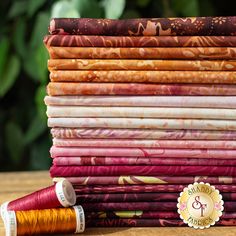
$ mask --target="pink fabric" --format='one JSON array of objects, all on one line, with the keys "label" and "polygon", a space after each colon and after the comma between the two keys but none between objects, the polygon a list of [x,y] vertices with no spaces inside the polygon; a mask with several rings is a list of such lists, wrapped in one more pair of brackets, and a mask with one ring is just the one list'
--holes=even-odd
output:
[{"label": "pink fabric", "polygon": [[146,140],[130,139],[126,140],[122,139],[63,139],[53,138],[53,146],[64,147],[104,147],[102,148],[109,147],[120,147],[125,148],[134,147],[141,148],[139,147],[152,148],[167,148],[174,149],[178,148],[195,149],[236,149],[236,141],[216,140]]},{"label": "pink fabric", "polygon": [[89,139],[97,138],[104,139],[148,139],[169,140],[167,139],[174,140],[236,140],[236,131],[225,131],[203,130],[169,130],[147,129],[127,129],[91,128],[52,128],[51,133],[54,138],[59,138],[74,139],[78,138]]},{"label": "pink fabric", "polygon": [[216,149],[172,149],[150,148],[98,148],[82,147],[78,148],[68,147],[58,147],[52,146],[50,151],[52,158],[59,157],[65,157],[88,156],[113,156],[120,157],[124,156],[131,157],[161,157],[166,158],[164,157],[193,158],[225,158],[232,159],[236,158],[236,150]]},{"label": "pink fabric", "polygon": [[146,107],[195,107],[218,108],[236,108],[236,96],[190,96],[192,97],[186,96],[46,96],[44,100],[46,105],[50,105],[79,106],[116,106],[139,107],[141,106]]},{"label": "pink fabric", "polygon": [[156,158],[136,157],[98,157],[86,156],[84,157],[59,157],[53,158],[53,164],[59,166],[67,166],[84,165],[88,166],[89,165],[221,165],[223,166],[232,165],[236,166],[236,159],[229,159],[221,158],[223,159],[209,158],[210,159],[202,158],[170,158],[164,157],[166,158],[159,157],[161,158],[155,157]]},{"label": "pink fabric", "polygon": [[194,176],[198,175],[217,176],[229,176],[236,177],[236,166],[72,166],[68,167],[62,166],[55,166],[53,165],[50,170],[51,177],[65,177],[88,176],[108,176],[131,175],[154,176],[156,175],[165,176]]},{"label": "pink fabric", "polygon": [[218,120],[208,119],[210,120],[202,119],[172,119],[144,118],[108,118],[110,117],[102,118],[74,118],[68,117],[70,118],[48,118],[48,127],[57,127],[80,128],[132,128],[163,129],[195,129],[200,130],[198,129],[205,130],[236,130],[236,120]]},{"label": "pink fabric", "polygon": [[73,117],[92,117],[97,118],[102,117],[125,118],[158,118],[167,119],[171,118],[188,119],[199,119],[232,120],[236,120],[236,109],[226,109],[204,108],[181,108],[175,107],[171,108],[161,107],[124,107],[120,106],[114,107],[97,107],[75,106],[47,106],[47,113],[48,117],[60,117],[64,118]]}]

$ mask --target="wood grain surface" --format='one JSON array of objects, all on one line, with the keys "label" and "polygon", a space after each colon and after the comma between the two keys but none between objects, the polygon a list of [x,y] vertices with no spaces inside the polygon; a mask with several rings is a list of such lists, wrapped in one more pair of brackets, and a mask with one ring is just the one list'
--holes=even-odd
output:
[{"label": "wood grain surface", "polygon": [[[154,228],[94,228],[86,229],[85,233],[79,235],[106,236],[110,235],[115,236],[156,236],[154,235],[163,236],[188,236],[192,235],[197,236],[236,236],[236,227],[212,227],[206,230],[195,230],[187,227],[183,228],[172,228],[166,227],[164,228],[158,227]],[[14,199],[47,186],[51,184],[51,180],[49,176],[49,173],[45,171],[39,172],[24,172],[0,173],[0,179],[2,180],[0,183],[0,203]],[[5,235],[4,228],[2,220],[0,222],[0,236]]]}]

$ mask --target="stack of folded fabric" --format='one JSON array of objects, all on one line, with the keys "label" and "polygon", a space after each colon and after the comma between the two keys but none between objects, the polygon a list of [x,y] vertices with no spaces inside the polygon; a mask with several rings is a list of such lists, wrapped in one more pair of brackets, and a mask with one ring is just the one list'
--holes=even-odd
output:
[{"label": "stack of folded fabric", "polygon": [[45,100],[47,106],[48,124],[52,128],[53,144],[51,151],[53,162],[50,172],[55,181],[62,177],[68,178],[76,188],[78,202],[84,207],[88,226],[179,226],[184,225],[177,212],[177,199],[181,191],[189,184],[202,181],[212,184],[222,193],[225,211],[218,225],[235,225],[236,209],[236,62],[236,35],[236,17],[198,17],[192,18],[110,20],[106,19],[52,19],[49,26],[50,35],[45,37],[44,42],[50,54],[48,65],[51,81],[48,86],[48,95]]}]

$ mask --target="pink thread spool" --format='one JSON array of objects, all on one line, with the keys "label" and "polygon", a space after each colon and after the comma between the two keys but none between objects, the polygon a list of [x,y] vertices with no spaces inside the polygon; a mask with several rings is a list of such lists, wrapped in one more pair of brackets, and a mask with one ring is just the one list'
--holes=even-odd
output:
[{"label": "pink thread spool", "polygon": [[11,211],[9,210],[17,211],[36,210],[53,208],[62,207],[66,207],[73,206],[76,202],[76,196],[75,191],[72,185],[68,180],[64,179],[62,179],[54,185],[45,188],[15,200],[8,202],[3,203],[1,206],[1,215],[4,220],[5,211]]}]

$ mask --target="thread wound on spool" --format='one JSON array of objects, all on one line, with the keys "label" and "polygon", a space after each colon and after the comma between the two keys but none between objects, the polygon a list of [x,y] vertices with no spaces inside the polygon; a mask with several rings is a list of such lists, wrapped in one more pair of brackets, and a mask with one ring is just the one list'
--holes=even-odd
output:
[{"label": "thread wound on spool", "polygon": [[6,212],[8,207],[9,202],[6,202],[2,204],[0,208],[1,216],[1,217],[3,220],[4,222]]},{"label": "thread wound on spool", "polygon": [[58,200],[62,206],[66,207],[74,205],[76,202],[76,196],[75,191],[72,185],[68,180],[64,179],[56,183],[56,185],[55,189]]},{"label": "thread wound on spool", "polygon": [[4,219],[4,215],[7,210],[21,211],[22,210],[29,210],[46,209],[59,207],[63,206],[64,207],[68,207],[74,205],[76,202],[76,196],[75,191],[72,185],[68,180],[64,179],[54,185],[40,190],[20,198],[9,202],[4,203],[1,207],[1,215]]},{"label": "thread wound on spool", "polygon": [[41,210],[21,211],[10,211],[6,212],[6,216],[4,222],[5,227],[6,231],[6,236],[27,235],[57,234],[68,233],[79,233],[84,231],[85,227],[85,218],[83,208],[80,206],[76,206],[73,208],[58,208]]},{"label": "thread wound on spool", "polygon": [[7,211],[3,214],[5,214],[4,222],[6,234],[6,236],[17,236],[17,226],[16,215],[14,211]]},{"label": "thread wound on spool", "polygon": [[76,206],[72,207],[74,208],[76,216],[76,229],[75,233],[79,233],[84,231],[85,229],[85,216],[84,211],[82,207],[83,206]]}]

